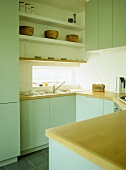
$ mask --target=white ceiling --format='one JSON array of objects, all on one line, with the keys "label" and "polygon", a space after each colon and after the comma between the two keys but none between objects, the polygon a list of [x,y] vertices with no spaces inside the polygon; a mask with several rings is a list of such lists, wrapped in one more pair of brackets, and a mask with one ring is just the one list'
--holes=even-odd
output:
[{"label": "white ceiling", "polygon": [[74,12],[80,12],[84,10],[85,2],[85,0],[34,0],[34,1],[45,4],[51,6],[62,9],[68,10]]}]

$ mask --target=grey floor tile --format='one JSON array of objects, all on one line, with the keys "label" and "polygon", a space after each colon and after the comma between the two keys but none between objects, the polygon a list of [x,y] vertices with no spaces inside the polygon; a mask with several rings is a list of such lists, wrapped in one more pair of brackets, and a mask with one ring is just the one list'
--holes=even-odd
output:
[{"label": "grey floor tile", "polygon": [[49,155],[49,148],[44,148],[46,149],[41,150],[41,152],[46,153],[44,154]]},{"label": "grey floor tile", "polygon": [[7,170],[4,166],[2,167],[0,167],[0,170]]},{"label": "grey floor tile", "polygon": [[50,163],[49,162],[49,156],[43,152],[40,153],[35,155],[32,155],[25,157],[26,160],[35,167],[46,164]]},{"label": "grey floor tile", "polygon": [[39,166],[33,169],[34,170],[49,170],[49,164],[46,164]]},{"label": "grey floor tile", "polygon": [[27,160],[23,159],[21,160],[20,160],[17,162],[10,164],[6,166],[7,170],[29,170],[33,169],[33,167]]}]

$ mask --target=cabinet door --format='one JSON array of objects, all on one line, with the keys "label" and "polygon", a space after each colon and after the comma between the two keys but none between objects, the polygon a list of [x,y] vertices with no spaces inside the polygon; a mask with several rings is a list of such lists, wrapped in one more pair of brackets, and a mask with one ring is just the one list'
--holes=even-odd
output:
[{"label": "cabinet door", "polygon": [[54,127],[62,125],[71,123],[76,121],[76,99],[75,95],[73,96],[64,96],[60,97],[50,98],[50,127]]},{"label": "cabinet door", "polygon": [[110,100],[104,100],[104,115],[109,114],[114,112],[114,102]]},{"label": "cabinet door", "polygon": [[48,139],[49,138],[45,137],[45,129],[49,128],[49,99],[45,98],[47,99],[39,99],[33,100],[21,101],[21,151],[23,151],[40,146],[48,143]]},{"label": "cabinet door", "polygon": [[79,121],[89,119],[95,117],[104,115],[103,114],[103,99],[93,98],[92,97],[80,96],[77,95],[76,98],[76,121]]},{"label": "cabinet door", "polygon": [[85,36],[85,47],[86,51],[97,50],[98,50],[98,0],[91,0],[86,2],[86,7],[85,12],[86,10],[85,21],[85,29],[86,27]]},{"label": "cabinet door", "polygon": [[126,46],[126,0],[113,0],[113,47]]},{"label": "cabinet door", "polygon": [[112,48],[112,0],[99,0],[99,49]]},{"label": "cabinet door", "polygon": [[2,161],[8,159],[13,158],[20,155],[20,122],[19,107],[19,103],[13,103],[9,104],[0,104],[0,161]]},{"label": "cabinet door", "polygon": [[0,1],[0,80],[0,103],[15,102],[19,101],[19,55],[19,25],[18,27],[19,20],[19,16],[18,11],[19,1],[15,0],[11,1],[7,0],[4,0]]}]

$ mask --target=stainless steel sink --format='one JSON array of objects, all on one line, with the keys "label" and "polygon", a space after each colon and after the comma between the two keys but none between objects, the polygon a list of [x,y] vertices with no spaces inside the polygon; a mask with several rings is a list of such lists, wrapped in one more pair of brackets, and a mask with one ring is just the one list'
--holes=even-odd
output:
[{"label": "stainless steel sink", "polygon": [[68,88],[67,90],[58,90],[53,92],[51,91],[47,91],[43,92],[44,96],[46,94],[52,94],[65,93],[69,92]]}]

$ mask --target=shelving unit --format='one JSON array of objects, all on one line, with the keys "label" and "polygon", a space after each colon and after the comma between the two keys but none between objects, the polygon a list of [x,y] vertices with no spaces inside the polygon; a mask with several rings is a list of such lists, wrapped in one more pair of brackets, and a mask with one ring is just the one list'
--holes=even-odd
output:
[{"label": "shelving unit", "polygon": [[44,59],[40,58],[42,59],[34,58],[28,58],[20,57],[20,60],[31,61],[35,61],[48,62],[60,62],[73,63],[81,63],[79,64],[84,63],[86,63],[86,61],[80,60],[82,61],[78,60],[66,60],[52,59],[46,59],[42,58]]},{"label": "shelving unit", "polygon": [[39,24],[41,24],[51,26],[62,28],[69,29],[77,31],[81,31],[84,30],[84,26],[82,25],[81,25],[74,23],[70,23],[63,21],[59,20],[46,17],[36,15],[20,12],[19,13],[19,19],[24,21],[33,22]]},{"label": "shelving unit", "polygon": [[45,38],[32,36],[20,35],[19,34],[19,39],[23,41],[32,42],[37,43],[52,44],[56,45],[69,46],[77,48],[84,48],[84,44],[80,43],[71,42],[67,41],[60,40]]},{"label": "shelving unit", "polygon": [[[46,11],[45,9],[43,13],[40,12],[41,15],[29,14],[30,13],[19,12],[19,15],[20,25],[24,24],[29,25],[29,24],[34,27],[36,32],[35,32],[33,36],[21,35],[20,33],[19,37],[20,45],[22,51],[20,52],[23,53],[19,56],[24,56],[24,55],[27,50],[27,56],[36,56],[37,53],[39,53],[38,56],[45,56],[45,58],[49,58],[47,57],[50,56],[58,58],[58,60],[51,60],[54,62],[68,62],[85,63],[85,61],[83,61],[83,52],[85,48],[84,40],[83,33],[85,29],[81,18],[78,13],[79,18],[78,23],[79,21],[79,24],[75,23],[70,23],[64,20],[69,17],[71,13],[68,14],[63,17],[59,17],[59,19],[55,19],[55,15],[51,17],[47,17],[48,15],[48,6]],[[54,39],[44,38],[42,34],[42,37],[40,33],[41,25],[43,34],[47,26],[47,29],[52,29],[52,27],[56,27],[54,29],[58,28],[59,33],[60,31],[60,37],[59,35],[58,39]],[[79,35],[79,38],[80,42],[74,42],[66,41],[65,38],[67,34],[75,34]],[[50,55],[50,52],[45,48],[46,49],[41,49],[41,45],[42,46],[50,48],[56,47],[58,50],[53,51]],[[41,3],[38,2],[35,7],[39,12],[41,4]],[[57,14],[58,16],[63,15],[63,11],[58,9]],[[68,60],[63,61],[57,56],[61,56],[62,59],[65,55]],[[50,61],[50,59],[41,59],[38,61]],[[49,7],[50,10],[55,13],[54,9],[51,8],[53,7]],[[78,61],[78,57],[81,60],[82,57],[82,61]],[[36,59],[32,58],[31,60],[37,60],[39,59]],[[38,52],[35,52],[37,48]],[[28,45],[23,45],[26,43]],[[63,51],[62,55],[61,51]],[[77,56],[75,59],[75,55]],[[66,50],[63,49],[67,48],[66,49]]]}]

